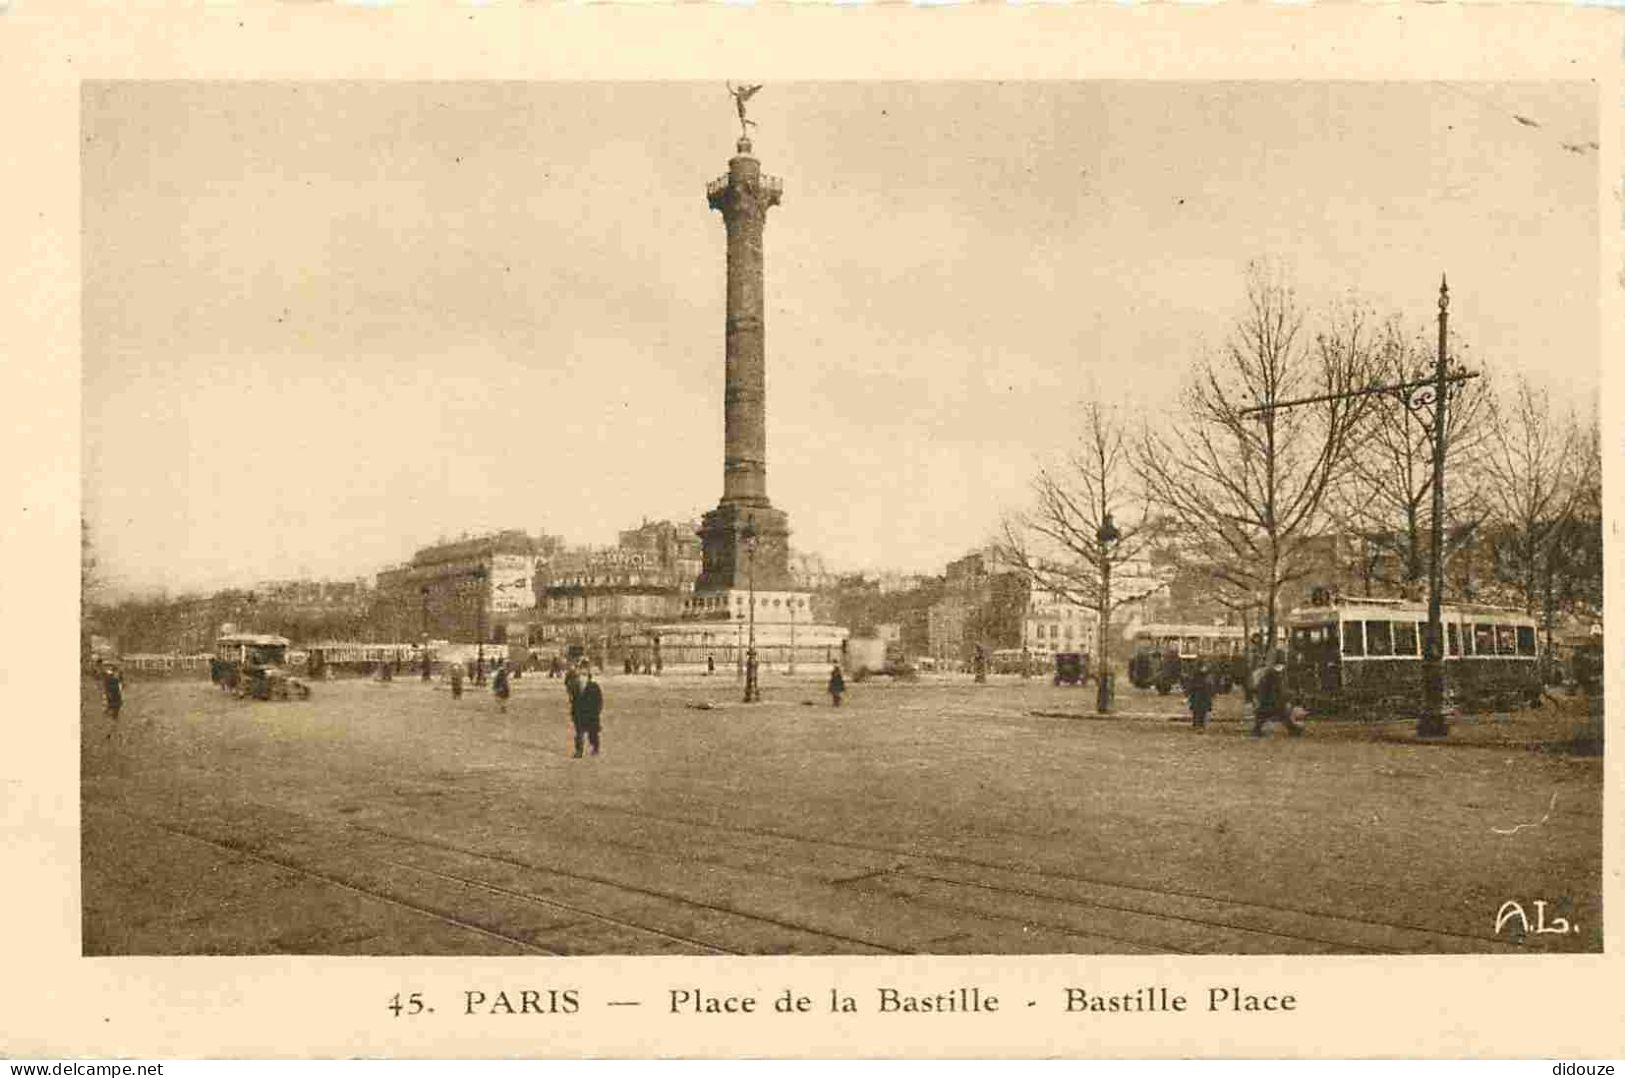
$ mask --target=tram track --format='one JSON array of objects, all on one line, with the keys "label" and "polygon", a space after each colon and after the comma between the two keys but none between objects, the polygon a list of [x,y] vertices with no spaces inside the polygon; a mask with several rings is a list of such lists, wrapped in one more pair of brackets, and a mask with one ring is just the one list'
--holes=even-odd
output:
[{"label": "tram track", "polygon": [[701,940],[637,924],[629,921],[588,910],[582,907],[505,887],[488,881],[433,869],[410,863],[385,860],[387,865],[425,874],[473,888],[528,902],[537,905],[575,914],[584,918],[618,928],[633,930],[696,948],[702,952],[719,955],[736,955],[740,953]]},{"label": "tram track", "polygon": [[[1470,946],[1474,953],[1522,953],[1523,949],[1494,937],[1278,903],[1262,902],[1208,893],[1189,888],[1157,887],[1099,878],[1082,873],[1009,865],[965,855],[805,835],[778,829],[645,812],[600,802],[591,806],[593,810],[684,827],[700,827],[813,846],[826,846],[922,862],[932,862],[1063,883],[1101,887],[1144,895],[1153,899],[1172,899],[1307,918],[1329,926],[1339,924],[1452,941]],[[1413,948],[1368,946],[1348,939],[1345,933],[1312,934],[1243,924],[1216,918],[1174,914],[1125,903],[1109,903],[1082,899],[1015,886],[992,884],[915,872],[905,868],[886,874],[918,877],[961,887],[970,887],[1065,904],[1188,923],[1196,926],[1274,937],[1338,948],[1347,953],[1415,953]],[[1163,948],[1165,944],[1136,941],[1139,945]]]},{"label": "tram track", "polygon": [[634,884],[601,875],[539,864],[511,855],[479,850],[446,841],[399,833],[358,823],[347,823],[342,826],[396,841],[489,861],[519,869],[607,887],[729,917],[744,919],[788,931],[822,937],[883,954],[904,955],[912,952],[880,942],[713,902],[709,902],[671,891]]},{"label": "tram track", "polygon": [[[595,809],[672,826],[708,828],[782,842],[888,856],[893,863],[824,883],[948,913],[1042,929],[1065,936],[1109,942],[1133,952],[1182,954],[1233,953],[1180,945],[1162,931],[1133,932],[1067,923],[1066,911],[1080,911],[1196,930],[1288,942],[1292,951],[1306,944],[1322,953],[1372,954],[1417,952],[1418,948],[1362,942],[1334,929],[1338,924],[1472,944],[1476,951],[1520,951],[1507,943],[1473,935],[1279,904],[1248,901],[1177,888],[1161,888],[1103,880],[1079,873],[1014,866],[964,855],[796,834],[788,831],[597,805]],[[309,826],[344,831],[621,892],[708,913],[882,954],[923,953],[868,937],[837,931],[617,878],[350,821],[329,819],[278,809]],[[535,953],[565,954],[527,939],[464,920],[451,911],[398,896],[235,840],[224,840],[167,822],[135,816],[159,830],[369,898]],[[470,874],[428,866],[368,849],[364,855],[380,864],[660,940],[703,954],[732,955],[744,953],[718,942],[619,917]],[[1158,899],[1173,899],[1310,919],[1310,926],[1267,925],[1153,907]],[[1145,896],[1152,904],[1058,893],[1053,883],[1104,887]],[[979,892],[998,902],[1028,902],[1050,910],[1051,916],[1012,913],[965,897]],[[728,860],[726,847],[722,856],[685,855],[679,860],[737,871],[762,872],[760,865],[743,868]],[[636,856],[671,857],[671,849],[618,839],[604,842]],[[945,866],[995,873],[1014,879],[974,879]],[[935,886],[937,893],[921,893],[918,885]],[[768,872],[784,880],[793,875]]]},{"label": "tram track", "polygon": [[[880,942],[701,900],[662,889],[645,887],[595,874],[573,871],[441,841],[344,821],[335,821],[279,809],[279,813],[325,830],[358,833],[403,844],[608,888],[725,917],[749,921],[804,936],[823,938],[872,953],[904,954],[911,953]],[[536,953],[558,957],[569,953],[540,945],[535,941],[473,923],[443,909],[368,886],[239,840],[224,839],[141,814],[125,813],[148,827],[374,900]],[[602,924],[616,929],[661,939],[703,954],[734,955],[745,953],[712,941],[623,918],[479,877],[398,859],[375,849],[359,852],[377,864],[414,873]]]},{"label": "tram track", "polygon": [[139,814],[127,813],[128,817],[167,834],[192,841],[241,858],[297,875],[452,926],[458,929],[514,946],[528,952],[557,957],[563,954],[540,946],[531,941],[461,919],[447,912],[406,900],[264,852],[237,842],[224,841]]}]

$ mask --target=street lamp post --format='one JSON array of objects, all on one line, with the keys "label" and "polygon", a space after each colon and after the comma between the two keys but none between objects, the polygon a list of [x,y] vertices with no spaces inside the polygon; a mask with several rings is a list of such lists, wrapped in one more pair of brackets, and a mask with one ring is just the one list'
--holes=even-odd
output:
[{"label": "street lamp post", "polygon": [[429,587],[425,585],[421,588],[422,608],[422,645],[421,668],[421,680],[426,682],[431,679],[431,663],[429,651]]},{"label": "street lamp post", "polygon": [[1111,514],[1107,511],[1097,531],[1101,585],[1099,597],[1097,696],[1096,707],[1097,713],[1106,714],[1109,710],[1111,701],[1110,684],[1110,654],[1109,631],[1111,604],[1111,548],[1120,538],[1120,534],[1113,521]]},{"label": "street lamp post", "polygon": [[747,576],[749,609],[747,619],[748,642],[746,655],[744,703],[759,702],[760,696],[754,630],[754,616],[756,604],[754,589],[754,559],[757,537],[753,525],[747,521],[742,533],[747,559]]},{"label": "street lamp post", "polygon": [[1418,737],[1443,737],[1448,733],[1444,710],[1444,681],[1443,670],[1445,643],[1441,615],[1443,568],[1444,467],[1447,448],[1447,401],[1449,385],[1447,339],[1449,295],[1446,281],[1442,276],[1438,308],[1439,332],[1434,374],[1432,423],[1433,429],[1431,551],[1429,582],[1428,616],[1423,658],[1424,704],[1417,730]]},{"label": "street lamp post", "polygon": [[787,672],[792,678],[795,674],[796,647],[795,632],[795,601],[793,597],[789,602],[789,611],[790,623],[789,627],[790,645]]},{"label": "street lamp post", "polygon": [[479,685],[485,684],[485,663],[483,650],[485,631],[485,611],[486,603],[485,582],[487,574],[484,566],[479,566],[473,571],[476,621],[476,637],[477,651],[475,673],[475,683]]}]

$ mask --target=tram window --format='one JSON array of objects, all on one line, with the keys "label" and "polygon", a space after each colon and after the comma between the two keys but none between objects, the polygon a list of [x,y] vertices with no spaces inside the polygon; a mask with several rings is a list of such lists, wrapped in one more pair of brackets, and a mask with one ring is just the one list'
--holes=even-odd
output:
[{"label": "tram window", "polygon": [[1534,656],[1536,652],[1536,640],[1534,627],[1530,626],[1516,626],[1517,653],[1522,656]]},{"label": "tram window", "polygon": [[1393,639],[1394,651],[1395,655],[1412,656],[1418,654],[1418,639],[1416,623],[1407,621],[1393,622]]},{"label": "tram window", "polygon": [[1364,656],[1363,637],[1360,621],[1348,621],[1343,623],[1343,654],[1349,656],[1360,657]]},{"label": "tram window", "polygon": [[1391,622],[1382,620],[1368,620],[1364,622],[1368,656],[1388,656],[1393,654],[1393,639]]},{"label": "tram window", "polygon": [[1516,655],[1517,651],[1514,626],[1505,625],[1495,626],[1497,641],[1497,652],[1501,655]]},{"label": "tram window", "polygon": [[1481,656],[1492,656],[1496,654],[1494,626],[1476,622],[1473,626],[1473,649],[1475,654]]},{"label": "tram window", "polygon": [[1448,623],[1446,627],[1447,643],[1449,654],[1453,656],[1459,656],[1461,643],[1458,627],[1455,623]]},{"label": "tram window", "polygon": [[1294,659],[1322,661],[1329,648],[1335,653],[1336,625],[1317,625],[1294,628],[1291,633],[1291,648]]}]

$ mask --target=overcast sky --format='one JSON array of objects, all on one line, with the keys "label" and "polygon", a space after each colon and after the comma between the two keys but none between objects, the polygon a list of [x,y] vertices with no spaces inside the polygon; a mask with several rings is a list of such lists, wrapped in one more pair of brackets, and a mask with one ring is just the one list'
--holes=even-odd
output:
[{"label": "overcast sky", "polygon": [[[739,128],[722,81],[712,84],[90,84],[84,97],[84,494],[102,572],[117,588],[196,590],[282,577],[367,575],[442,537],[511,526],[599,544],[644,518],[695,518],[721,495],[724,230],[703,189],[725,169]],[[1088,393],[1151,417],[1166,409],[1189,362],[1220,341],[1241,307],[1246,262],[1266,258],[1284,267],[1311,309],[1350,294],[1428,329],[1441,270],[1450,273],[1453,328],[1492,375],[1530,372],[1564,404],[1589,408],[1598,380],[1596,111],[1590,86],[1444,86],[1428,84],[769,84],[750,104],[757,156],[786,189],[766,228],[769,496],[789,513],[794,545],[840,567],[933,571],[991,535],[1002,513],[1021,504],[1035,464],[1066,448]]]}]

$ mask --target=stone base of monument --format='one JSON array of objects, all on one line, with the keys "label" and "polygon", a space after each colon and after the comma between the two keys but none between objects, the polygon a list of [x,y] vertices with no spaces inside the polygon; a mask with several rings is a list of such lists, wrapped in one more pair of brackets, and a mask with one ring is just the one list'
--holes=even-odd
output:
[{"label": "stone base of monument", "polygon": [[791,618],[792,611],[807,611],[805,593],[756,592],[757,614],[753,632],[748,615],[749,593],[728,591],[697,597],[696,602],[710,601],[710,606],[699,606],[700,616],[651,628],[650,636],[658,639],[663,667],[705,667],[710,658],[718,671],[731,670],[744,661],[753,636],[761,670],[787,670],[793,658],[799,672],[840,661],[849,631],[845,627]]}]

